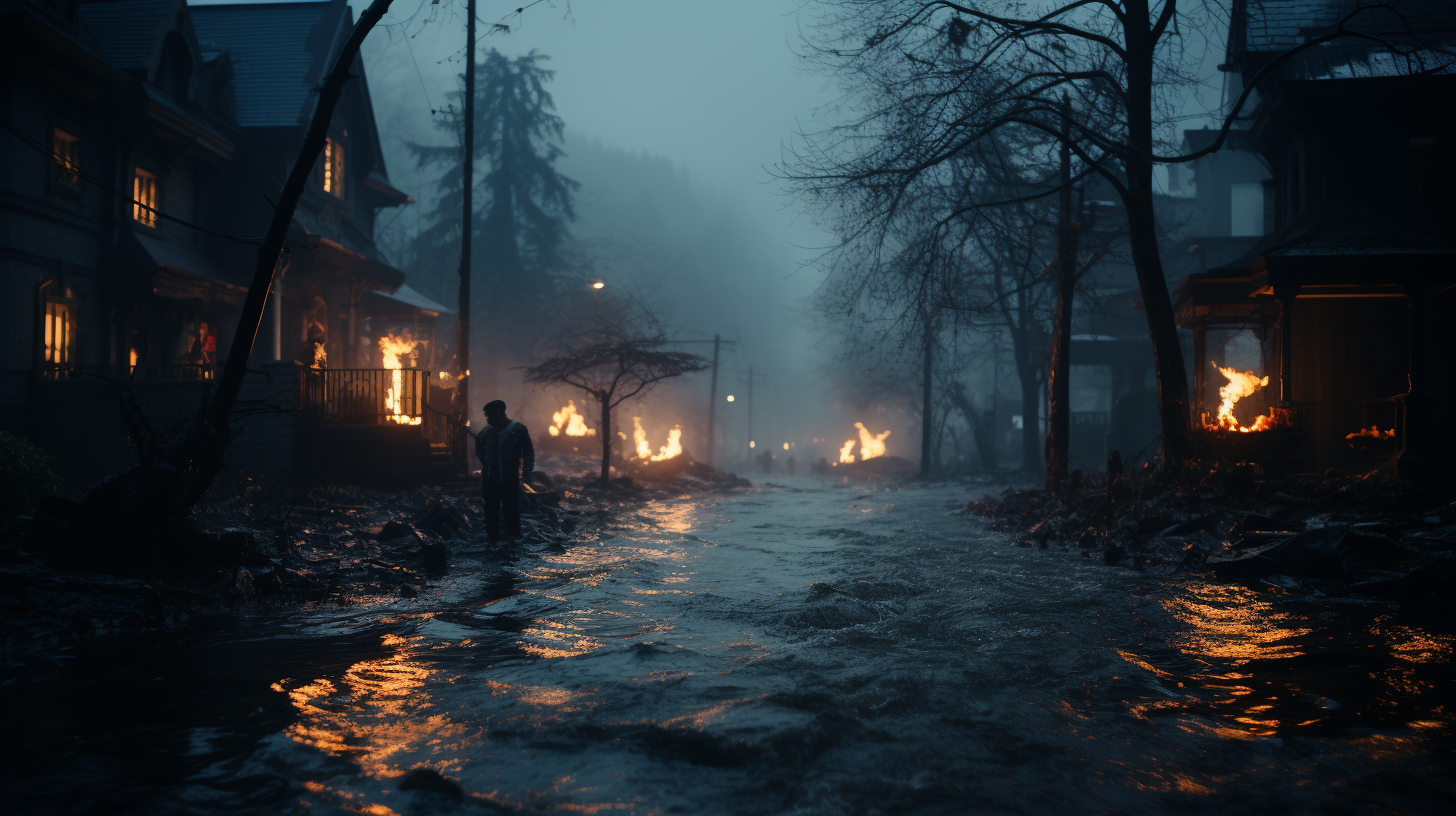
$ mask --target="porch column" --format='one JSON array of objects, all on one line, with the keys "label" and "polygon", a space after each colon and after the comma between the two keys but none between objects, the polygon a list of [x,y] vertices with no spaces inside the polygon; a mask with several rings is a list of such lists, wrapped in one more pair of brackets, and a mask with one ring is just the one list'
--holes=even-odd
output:
[{"label": "porch column", "polygon": [[1423,292],[1407,287],[1410,310],[1410,345],[1408,363],[1408,392],[1400,397],[1403,416],[1402,449],[1397,462],[1397,474],[1402,479],[1420,481],[1428,480],[1438,475],[1441,469],[1440,462],[1434,450],[1435,400],[1426,389],[1426,373],[1424,367]]},{"label": "porch column", "polygon": [[1292,381],[1293,333],[1293,309],[1298,288],[1286,286],[1275,286],[1275,295],[1280,305],[1280,403],[1287,408],[1293,401]]},{"label": "porch column", "polygon": [[1205,323],[1199,322],[1193,326],[1194,385],[1193,418],[1197,430],[1201,432],[1204,421],[1206,386],[1206,337],[1207,327]]},{"label": "porch column", "polygon": [[357,304],[351,300],[348,309],[348,350],[345,356],[345,365],[349,367],[356,367],[358,339],[357,328]]},{"label": "porch column", "polygon": [[283,357],[283,298],[282,281],[280,276],[275,275],[271,286],[269,307],[271,312],[271,352],[270,359],[274,361],[281,361]]}]

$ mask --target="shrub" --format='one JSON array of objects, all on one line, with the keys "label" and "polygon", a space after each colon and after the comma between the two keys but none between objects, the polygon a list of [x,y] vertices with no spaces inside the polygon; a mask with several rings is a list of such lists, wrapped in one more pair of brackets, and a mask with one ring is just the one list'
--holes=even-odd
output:
[{"label": "shrub", "polygon": [[0,518],[9,518],[29,510],[43,497],[57,493],[62,483],[50,467],[53,458],[31,442],[0,430]]}]

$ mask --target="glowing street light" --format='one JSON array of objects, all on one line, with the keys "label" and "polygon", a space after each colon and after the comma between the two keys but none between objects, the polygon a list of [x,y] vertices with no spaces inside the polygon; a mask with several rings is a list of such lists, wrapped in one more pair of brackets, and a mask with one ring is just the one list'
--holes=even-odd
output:
[{"label": "glowing street light", "polygon": [[749,446],[751,449],[756,447],[756,442],[751,440],[749,443]]},{"label": "glowing street light", "polygon": [[591,284],[591,288],[598,290],[604,289],[605,285],[604,281],[597,280]]},{"label": "glowing street light", "polygon": [[731,395],[727,395],[726,400],[728,402],[734,402],[735,399],[733,395],[729,394]]}]

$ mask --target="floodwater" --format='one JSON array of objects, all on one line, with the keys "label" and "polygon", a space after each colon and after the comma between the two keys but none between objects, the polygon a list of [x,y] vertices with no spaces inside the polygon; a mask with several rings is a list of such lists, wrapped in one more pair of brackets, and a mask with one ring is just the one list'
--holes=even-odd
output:
[{"label": "floodwater", "polygon": [[[720,497],[683,495],[619,519],[599,538],[494,566],[458,554],[450,576],[416,599],[369,611],[319,610],[143,634],[14,661],[0,669],[0,713],[5,718],[0,813],[396,813],[513,811],[574,814],[1211,813],[1451,813],[1456,806],[1454,628],[1383,604],[1294,598],[1101,566],[1070,552],[1021,549],[957,512],[971,487],[944,485],[880,489],[803,479]],[[424,764],[459,782],[464,798],[398,788],[404,772]]]}]

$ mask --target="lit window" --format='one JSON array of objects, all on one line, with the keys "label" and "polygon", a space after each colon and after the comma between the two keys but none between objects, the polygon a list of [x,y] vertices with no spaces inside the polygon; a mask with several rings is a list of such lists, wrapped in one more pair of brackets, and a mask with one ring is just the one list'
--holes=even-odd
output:
[{"label": "lit window", "polygon": [[57,128],[54,132],[53,145],[53,156],[59,170],[59,179],[63,184],[74,185],[79,184],[80,158],[80,142],[78,138]]},{"label": "lit window", "polygon": [[155,227],[158,221],[157,202],[157,177],[153,174],[137,168],[134,175],[133,196],[133,217],[137,222],[150,227]]},{"label": "lit window", "polygon": [[54,375],[56,371],[70,368],[74,363],[76,353],[76,321],[78,305],[71,290],[67,289],[62,297],[52,293],[46,295],[44,303],[43,360],[48,373]]},{"label": "lit window", "polygon": [[340,198],[344,198],[344,180],[345,176],[344,155],[344,148],[340,143],[332,139],[327,139],[324,152],[323,181],[324,190]]}]

